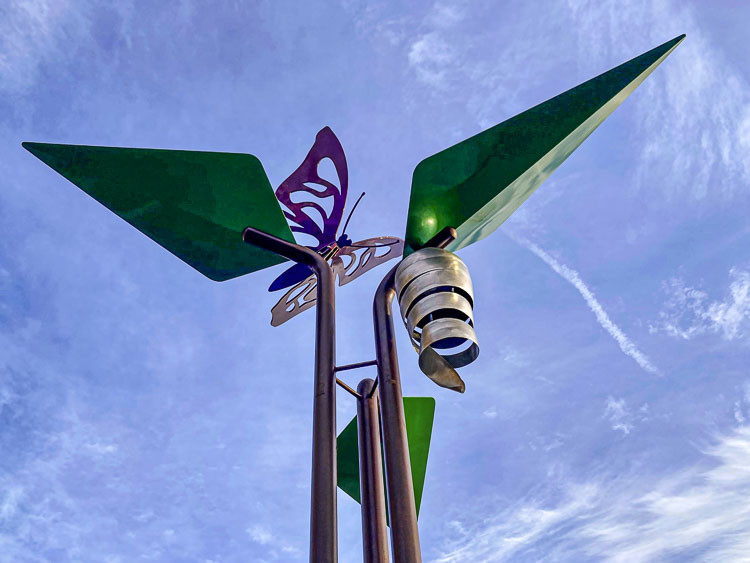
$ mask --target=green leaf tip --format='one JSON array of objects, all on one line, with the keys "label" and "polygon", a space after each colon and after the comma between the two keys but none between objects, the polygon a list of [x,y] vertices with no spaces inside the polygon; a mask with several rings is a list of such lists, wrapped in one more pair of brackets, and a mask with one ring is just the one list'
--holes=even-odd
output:
[{"label": "green leaf tip", "polygon": [[496,230],[538,187],[642,82],[674,49],[685,38],[683,34],[651,50],[497,125],[421,161],[414,170],[405,239],[405,255],[420,248],[445,226],[456,227],[458,238],[446,248],[454,251],[480,240]]},{"label": "green leaf tip", "polygon": [[283,262],[283,258],[245,243],[241,238],[244,227],[251,226],[291,242],[294,238],[258,157],[249,154],[55,144],[23,142],[24,148],[113,212],[173,254],[212,280],[223,281]]}]

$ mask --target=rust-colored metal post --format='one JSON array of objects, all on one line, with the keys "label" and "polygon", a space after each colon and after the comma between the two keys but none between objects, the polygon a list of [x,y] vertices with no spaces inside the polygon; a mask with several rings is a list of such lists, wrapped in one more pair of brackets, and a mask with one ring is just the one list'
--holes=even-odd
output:
[{"label": "rust-colored metal post", "polygon": [[394,563],[422,563],[419,540],[416,510],[407,439],[392,310],[392,305],[395,294],[394,279],[397,265],[385,277],[378,288],[374,299],[373,310],[381,412],[388,498],[388,505],[391,533],[391,544]]},{"label": "rust-colored metal post", "polygon": [[[390,270],[377,289],[373,304],[373,314],[382,424],[391,536],[391,544],[394,563],[422,563],[419,539],[416,509],[411,471],[402,394],[394,329],[392,305],[396,296],[395,281],[396,265]],[[456,239],[456,230],[447,226],[439,232],[425,246],[443,248]]]},{"label": "rust-colored metal post", "polygon": [[360,396],[357,401],[357,413],[359,444],[361,506],[362,520],[363,555],[365,563],[385,563],[389,562],[385,496],[381,450],[380,419],[378,409],[378,393],[373,380],[368,378],[359,383],[357,390]]},{"label": "rust-colored metal post", "polygon": [[288,242],[248,226],[243,232],[244,241],[308,266],[314,271],[317,281],[316,329],[312,453],[310,549],[310,563],[336,563],[338,559],[337,531],[336,412],[335,355],[335,295],[334,276],[326,260],[316,252],[306,247]]}]

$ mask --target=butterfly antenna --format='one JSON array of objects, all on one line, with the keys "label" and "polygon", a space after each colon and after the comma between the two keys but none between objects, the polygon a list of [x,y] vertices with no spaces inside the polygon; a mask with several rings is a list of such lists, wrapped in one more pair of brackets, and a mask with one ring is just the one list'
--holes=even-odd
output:
[{"label": "butterfly antenna", "polygon": [[349,221],[362,198],[364,197],[365,193],[366,192],[362,192],[362,193],[356,201],[351,211],[350,212],[342,230],[342,234],[346,234]]}]

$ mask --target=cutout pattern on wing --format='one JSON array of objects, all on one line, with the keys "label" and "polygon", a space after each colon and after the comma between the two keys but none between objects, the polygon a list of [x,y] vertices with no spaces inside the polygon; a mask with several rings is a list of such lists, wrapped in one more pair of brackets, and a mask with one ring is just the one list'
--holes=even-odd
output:
[{"label": "cutout pattern on wing", "polygon": [[[404,241],[397,237],[376,237],[356,242],[349,246],[343,247],[331,263],[331,267],[338,280],[338,286],[345,285],[376,266],[394,258],[400,257],[403,252]],[[315,305],[317,284],[315,276],[311,276],[297,284],[286,292],[272,309],[272,326],[278,326]]]},{"label": "cutout pattern on wing", "polygon": [[[283,213],[293,223],[290,227],[293,232],[303,233],[313,236],[318,242],[316,250],[336,241],[336,234],[343,215],[348,189],[348,169],[343,149],[338,139],[328,126],[317,133],[314,143],[301,165],[279,186],[275,193],[279,202],[289,210]],[[326,157],[332,161],[338,176],[339,186],[319,175],[318,166]],[[318,199],[333,197],[333,204],[329,212],[319,202],[312,200],[297,202],[292,202],[292,196],[300,193],[306,193]],[[305,210],[314,209],[323,217],[323,224],[319,225]],[[310,185],[320,186],[319,190]]]},{"label": "cutout pattern on wing", "polygon": [[376,237],[357,242],[342,248],[332,261],[331,267],[338,279],[339,287],[347,284],[371,269],[393,258],[400,256],[403,252],[404,241],[397,237]]},{"label": "cutout pattern on wing", "polygon": [[315,276],[312,275],[294,286],[283,296],[271,310],[272,315],[271,326],[278,326],[300,313],[314,306],[317,300],[316,295],[317,284]]}]

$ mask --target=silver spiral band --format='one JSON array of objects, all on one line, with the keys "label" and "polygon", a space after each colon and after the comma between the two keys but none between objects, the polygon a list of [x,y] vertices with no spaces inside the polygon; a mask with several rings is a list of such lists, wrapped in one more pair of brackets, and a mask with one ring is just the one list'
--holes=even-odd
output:
[{"label": "silver spiral band", "polygon": [[473,326],[473,288],[467,267],[455,254],[439,248],[425,248],[411,254],[401,262],[396,272],[395,283],[401,314],[413,346],[419,355],[420,369],[438,385],[461,392],[465,391],[465,384],[458,375],[456,368],[462,367],[474,361],[480,352]]}]

